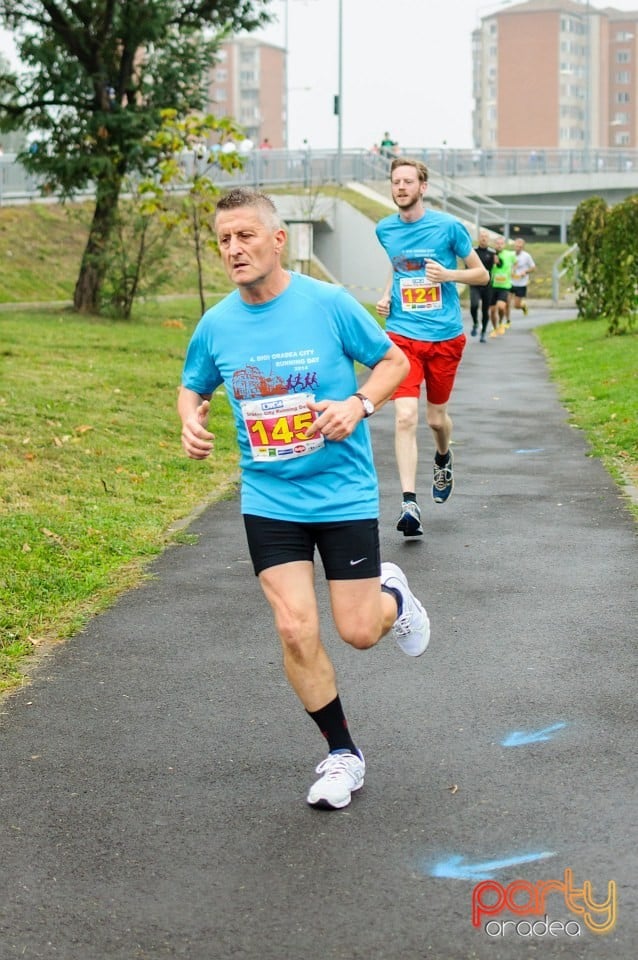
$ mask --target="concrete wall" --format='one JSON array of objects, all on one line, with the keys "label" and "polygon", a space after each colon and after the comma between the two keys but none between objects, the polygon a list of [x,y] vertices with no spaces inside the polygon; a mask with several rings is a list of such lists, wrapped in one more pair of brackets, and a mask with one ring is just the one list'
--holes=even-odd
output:
[{"label": "concrete wall", "polygon": [[291,263],[297,268],[296,260],[305,261],[307,233],[299,227],[308,221],[312,223],[312,240],[313,252],[333,280],[346,286],[360,302],[373,303],[380,297],[389,274],[389,260],[376,239],[374,222],[342,200],[305,194],[292,195],[274,195],[273,199],[282,218],[287,224],[289,235],[289,255]]},{"label": "concrete wall", "polygon": [[374,222],[344,201],[335,201],[334,218],[334,231],[321,224],[315,225],[314,238],[314,251],[318,258],[327,268],[360,302],[375,303],[381,295],[389,275],[390,267],[388,258],[376,238]]},{"label": "concrete wall", "polygon": [[562,204],[575,206],[584,198],[595,195],[606,196],[615,202],[638,192],[638,168],[626,171],[621,179],[616,171],[611,172],[559,174],[536,174],[509,176],[459,177],[450,180],[450,191],[457,184],[466,192],[473,192],[505,202],[513,202],[523,204]]}]

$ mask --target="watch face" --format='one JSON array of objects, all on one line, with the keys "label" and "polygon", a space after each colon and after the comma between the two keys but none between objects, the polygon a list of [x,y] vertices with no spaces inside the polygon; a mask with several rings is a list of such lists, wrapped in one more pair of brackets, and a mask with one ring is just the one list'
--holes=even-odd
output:
[{"label": "watch face", "polygon": [[366,415],[371,415],[374,411],[374,406],[372,402],[366,397],[363,401],[363,405]]}]

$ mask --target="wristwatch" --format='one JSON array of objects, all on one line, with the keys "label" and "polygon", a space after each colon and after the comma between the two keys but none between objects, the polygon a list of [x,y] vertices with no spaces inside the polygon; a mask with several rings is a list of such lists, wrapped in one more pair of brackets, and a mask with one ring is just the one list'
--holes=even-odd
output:
[{"label": "wristwatch", "polygon": [[375,411],[375,407],[371,400],[367,397],[361,393],[358,392],[353,395],[359,398],[363,406],[364,412],[364,418],[371,416]]}]

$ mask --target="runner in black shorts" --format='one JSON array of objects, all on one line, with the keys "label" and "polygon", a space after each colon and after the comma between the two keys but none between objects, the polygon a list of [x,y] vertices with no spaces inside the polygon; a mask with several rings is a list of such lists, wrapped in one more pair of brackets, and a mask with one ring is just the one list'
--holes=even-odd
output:
[{"label": "runner in black shorts", "polygon": [[515,260],[512,269],[512,286],[513,306],[517,309],[521,309],[526,316],[528,313],[528,308],[526,300],[529,276],[536,268],[536,264],[531,256],[525,249],[525,242],[522,237],[518,237],[514,243]]},{"label": "runner in black shorts", "polygon": [[[234,415],[241,458],[241,507],[254,568],[274,616],[288,682],[328,743],[328,755],[316,768],[320,776],[306,794],[311,807],[344,808],[364,782],[365,761],[350,732],[338,692],[335,670],[321,639],[314,567],[315,550],[324,564],[335,626],[342,639],[356,649],[369,649],[389,632],[403,651],[414,658],[424,652],[429,642],[429,619],[398,565],[380,561],[378,522],[379,494],[367,417],[388,400],[409,370],[408,360],[367,311],[343,288],[284,270],[281,261],[287,238],[273,203],[265,194],[235,189],[219,200],[214,220],[223,265],[238,289],[204,314],[189,344],[178,403],[184,449],[195,461],[207,458],[214,448],[214,435],[208,429],[211,395],[223,384]],[[359,387],[354,364],[360,363],[370,371]]]},{"label": "runner in black shorts", "polygon": [[[481,321],[480,342],[486,342],[486,333],[490,317],[490,308],[492,304],[492,290],[491,281],[481,286],[474,285],[470,286],[470,312],[472,320],[471,336],[476,336],[478,331],[478,320],[479,306],[481,309]],[[478,243],[474,249],[485,268],[490,274],[494,263],[495,253],[489,246],[489,233],[483,229],[479,233]]]}]

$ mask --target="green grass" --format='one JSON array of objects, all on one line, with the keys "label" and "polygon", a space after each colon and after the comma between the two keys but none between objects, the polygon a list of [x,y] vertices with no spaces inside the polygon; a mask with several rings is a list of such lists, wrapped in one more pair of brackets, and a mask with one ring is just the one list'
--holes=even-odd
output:
[{"label": "green grass", "polygon": [[[570,413],[572,423],[584,431],[590,443],[592,455],[601,458],[612,475],[621,482],[628,480],[638,488],[638,333],[612,337],[607,334],[607,324],[602,321],[571,321],[537,328],[536,334],[546,354],[551,372],[558,385],[559,395]],[[638,507],[632,506],[634,513],[638,517]]]},{"label": "green grass", "polygon": [[58,310],[0,313],[0,688],[16,681],[22,657],[41,643],[74,634],[89,617],[139,580],[146,564],[172,540],[167,528],[204,500],[224,496],[236,480],[237,460],[232,423],[224,393],[214,395],[212,420],[217,439],[215,456],[197,465],[182,455],[175,401],[185,349],[199,313],[196,300],[160,303],[134,323],[92,322]]},{"label": "green grass", "polygon": [[[72,636],[95,614],[145,578],[149,562],[170,544],[189,538],[172,526],[202,503],[234,493],[237,474],[234,428],[223,392],[214,397],[212,422],[217,438],[215,455],[202,463],[188,460],[181,451],[175,401],[185,349],[200,312],[196,296],[138,304],[132,322],[87,320],[61,308],[14,307],[0,311],[0,691],[20,683],[29,667],[28,656],[43,644]],[[636,335],[607,338],[603,324],[567,322],[537,330],[573,422],[585,430],[595,455],[601,457],[616,477],[631,476],[638,482],[638,453],[636,449],[638,342]],[[84,240],[78,227],[71,238],[72,224],[60,208],[33,206],[19,210],[0,209],[0,250],[12,249],[11,264],[21,284],[18,295],[5,275],[6,293],[0,286],[0,300],[46,301],[71,295]],[[177,290],[194,295],[193,273],[174,271]],[[213,292],[222,294],[227,287],[217,263],[209,267]]]},{"label": "green grass", "polygon": [[[0,207],[0,263],[4,266],[0,273],[0,303],[13,304],[71,300],[88,232],[88,226],[92,208],[84,204],[35,204],[21,207]],[[192,250],[184,239],[176,235],[169,253],[170,267],[167,278],[153,293],[172,294],[197,291],[197,277]],[[211,255],[207,260],[204,272],[205,289],[212,291],[228,290],[228,282],[218,260]]]}]

